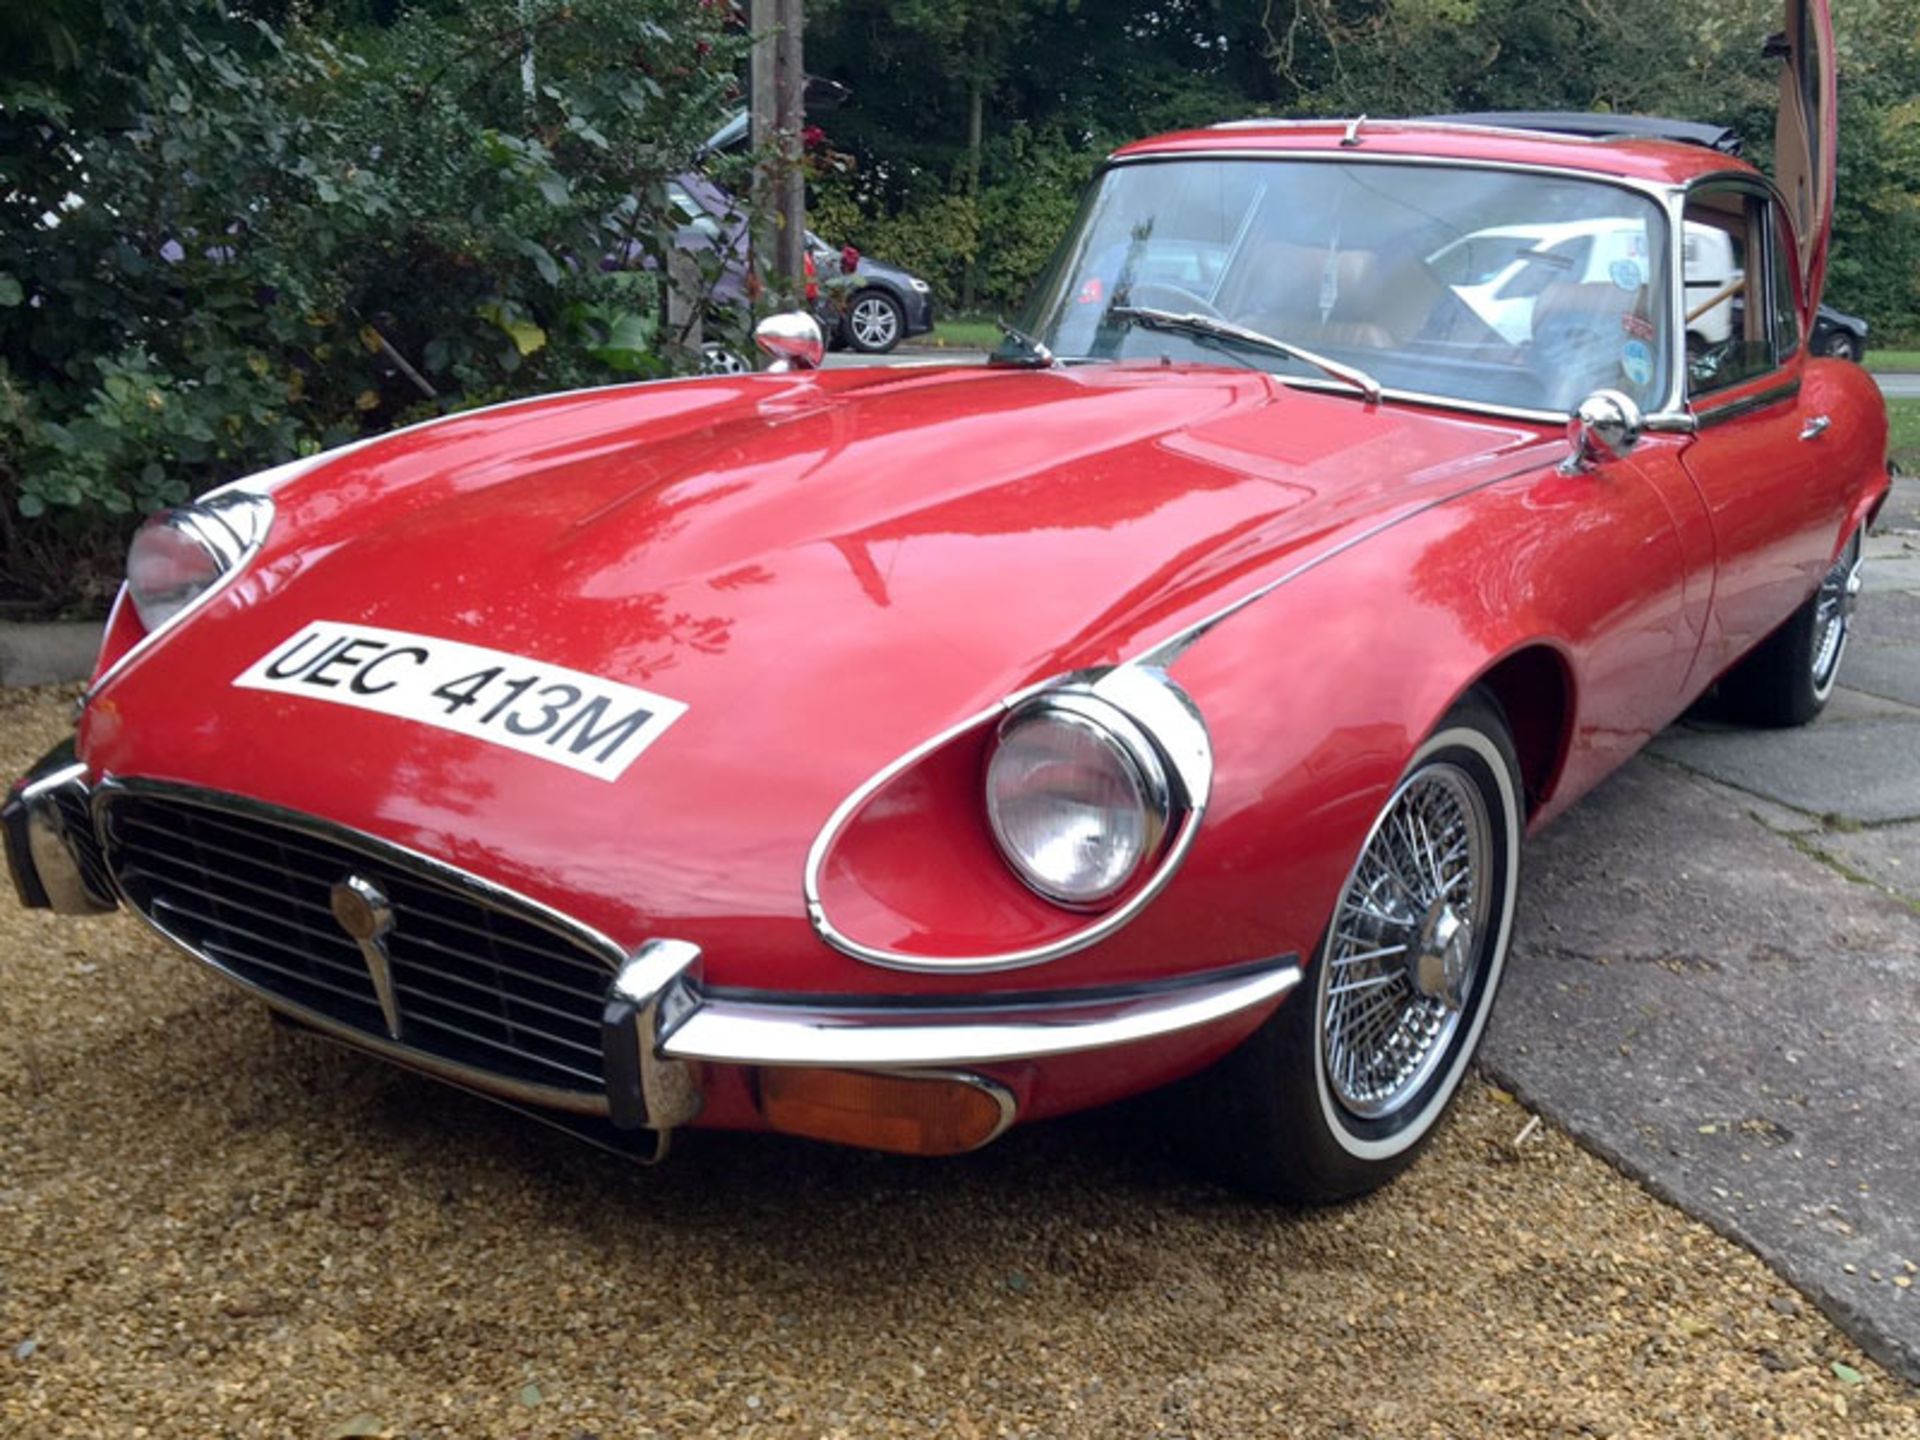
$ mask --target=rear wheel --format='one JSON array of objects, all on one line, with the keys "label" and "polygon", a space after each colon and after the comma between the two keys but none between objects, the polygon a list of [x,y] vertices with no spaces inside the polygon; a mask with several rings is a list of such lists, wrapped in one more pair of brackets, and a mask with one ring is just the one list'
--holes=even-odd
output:
[{"label": "rear wheel", "polygon": [[1861,537],[1857,532],[1843,549],[1817,590],[1790,618],[1743,659],[1721,682],[1721,695],[1732,718],[1757,727],[1782,728],[1807,724],[1824,709],[1836,684],[1860,587]]},{"label": "rear wheel", "polygon": [[1828,335],[1824,348],[1825,355],[1832,358],[1848,360],[1859,360],[1860,346],[1856,338],[1848,332],[1837,330]]},{"label": "rear wheel", "polygon": [[1209,1077],[1211,1152],[1229,1180],[1263,1194],[1296,1203],[1333,1203],[1377,1189],[1407,1167],[1432,1136],[1478,1047],[1502,974],[1511,934],[1523,818],[1516,757],[1505,721],[1493,701],[1475,694],[1450,713],[1417,753],[1374,823],[1341,893],[1306,982],[1246,1044]]}]

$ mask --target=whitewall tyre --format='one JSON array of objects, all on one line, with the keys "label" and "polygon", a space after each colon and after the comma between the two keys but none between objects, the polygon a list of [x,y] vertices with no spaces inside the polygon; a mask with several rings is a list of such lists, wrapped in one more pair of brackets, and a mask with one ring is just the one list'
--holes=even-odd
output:
[{"label": "whitewall tyre", "polygon": [[1294,1203],[1332,1203],[1368,1193],[1404,1170],[1437,1130],[1477,1051],[1502,977],[1511,940],[1524,818],[1517,762],[1506,721],[1491,698],[1475,693],[1449,714],[1417,751],[1374,822],[1344,884],[1304,983],[1247,1043],[1208,1077],[1201,1088],[1208,1153],[1231,1182]]}]

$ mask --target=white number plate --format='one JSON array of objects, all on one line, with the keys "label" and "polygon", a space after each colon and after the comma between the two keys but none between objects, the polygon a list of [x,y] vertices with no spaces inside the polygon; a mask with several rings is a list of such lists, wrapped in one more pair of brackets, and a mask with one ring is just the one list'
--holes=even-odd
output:
[{"label": "white number plate", "polygon": [[235,678],[234,686],[290,694],[383,713],[472,737],[612,782],[688,708],[683,703],[577,671],[474,645],[362,625],[316,620]]}]

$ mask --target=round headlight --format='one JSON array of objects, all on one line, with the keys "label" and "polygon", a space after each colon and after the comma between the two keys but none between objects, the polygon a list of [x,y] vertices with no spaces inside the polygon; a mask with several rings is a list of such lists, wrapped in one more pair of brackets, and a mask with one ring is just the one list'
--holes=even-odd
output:
[{"label": "round headlight", "polygon": [[1003,724],[986,774],[986,807],[995,839],[1012,869],[1029,887],[1056,903],[1077,907],[1095,906],[1121,892],[1156,849],[1168,823],[1171,805],[1165,770],[1151,744],[1124,715],[1093,704],[1046,701],[1014,714]]},{"label": "round headlight", "polygon": [[151,633],[167,623],[224,579],[263,536],[271,515],[271,502],[260,496],[232,493],[207,501],[162,512],[144,523],[131,541],[127,563],[127,593],[143,626]]}]

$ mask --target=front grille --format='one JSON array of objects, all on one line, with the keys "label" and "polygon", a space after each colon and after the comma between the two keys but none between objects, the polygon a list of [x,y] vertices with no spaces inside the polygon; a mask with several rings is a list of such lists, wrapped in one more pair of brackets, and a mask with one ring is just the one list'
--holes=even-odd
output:
[{"label": "front grille", "polygon": [[74,858],[89,893],[103,901],[111,901],[114,893],[108,876],[106,862],[95,832],[86,791],[79,785],[61,785],[52,791],[52,800],[58,811],[67,848]]},{"label": "front grille", "polygon": [[365,953],[333,917],[331,888],[352,874],[375,884],[391,902],[394,923],[384,939],[403,1044],[473,1073],[597,1096],[604,1094],[600,1018],[612,973],[609,958],[539,922],[507,899],[434,877],[376,842],[351,841],[259,814],[257,809],[123,791],[109,793],[104,822],[107,858],[126,898],[169,936],[247,983],[382,1041],[391,1037]]}]

